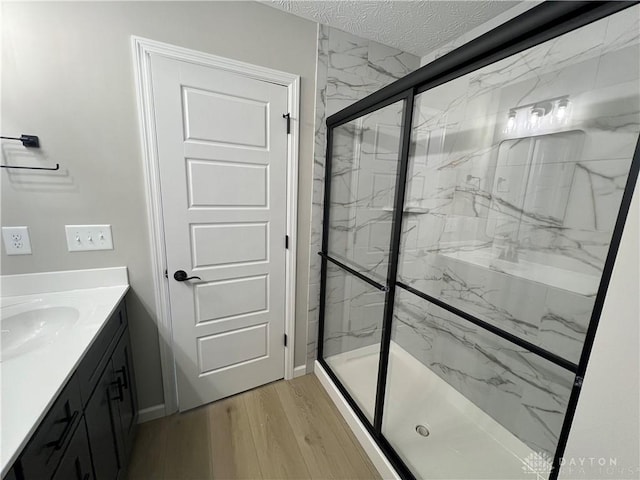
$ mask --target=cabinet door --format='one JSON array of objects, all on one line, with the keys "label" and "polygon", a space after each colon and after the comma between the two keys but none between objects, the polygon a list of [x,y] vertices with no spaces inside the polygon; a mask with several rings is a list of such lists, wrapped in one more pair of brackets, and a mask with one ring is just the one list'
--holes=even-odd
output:
[{"label": "cabinet door", "polygon": [[127,465],[128,456],[131,451],[137,423],[137,398],[135,388],[135,382],[132,365],[131,350],[128,329],[121,338],[112,355],[112,362],[114,370],[116,383],[121,387],[122,397],[120,395],[118,404],[120,415],[120,424],[122,436],[123,453],[121,461],[121,465]]},{"label": "cabinet door", "polygon": [[80,422],[66,450],[59,466],[52,480],[93,480],[94,478],[91,461],[88,439],[84,422]]},{"label": "cabinet door", "polygon": [[119,468],[118,451],[119,431],[120,433],[118,402],[117,398],[119,393],[117,386],[114,381],[114,374],[112,365],[109,360],[97,384],[96,388],[88,402],[85,411],[85,418],[94,468],[95,480],[113,480],[117,478]]}]

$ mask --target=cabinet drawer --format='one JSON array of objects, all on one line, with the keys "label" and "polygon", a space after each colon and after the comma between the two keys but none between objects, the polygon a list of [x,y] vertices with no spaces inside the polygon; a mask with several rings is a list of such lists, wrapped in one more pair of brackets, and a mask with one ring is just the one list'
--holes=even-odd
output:
[{"label": "cabinet drawer", "polygon": [[93,472],[89,447],[88,439],[84,422],[81,421],[77,427],[66,450],[58,468],[52,480],[94,480]]},{"label": "cabinet drawer", "polygon": [[83,405],[86,405],[109,359],[111,353],[115,347],[119,338],[126,327],[127,323],[125,304],[123,300],[114,312],[93,344],[90,348],[77,370],[80,385],[80,389]]},{"label": "cabinet drawer", "polygon": [[82,405],[77,375],[75,373],[65,387],[43,420],[30,441],[25,448],[19,460],[25,479],[46,479],[51,478],[63,454],[72,434],[82,415]]}]

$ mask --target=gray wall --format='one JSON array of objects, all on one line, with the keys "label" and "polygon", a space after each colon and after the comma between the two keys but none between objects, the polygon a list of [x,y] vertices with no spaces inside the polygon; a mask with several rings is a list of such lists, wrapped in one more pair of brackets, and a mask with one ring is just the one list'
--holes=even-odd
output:
[{"label": "gray wall", "polygon": [[[50,2],[42,3],[2,3],[2,93],[1,122],[3,134],[39,134],[43,147],[35,160],[47,165],[61,163],[62,172],[37,174],[2,171],[2,225],[29,225],[34,255],[7,257],[2,250],[1,274],[23,273],[127,265],[132,289],[128,299],[134,358],[141,409],[162,403],[163,396],[151,270],[142,161],[138,126],[130,36],[136,35],[301,75],[301,134],[300,141],[296,333],[296,365],[303,365],[306,357],[308,264],[317,27],[314,23],[253,2]],[[114,251],[67,253],[63,225],[111,223],[115,247]],[[3,142],[3,156],[23,155],[23,147]]]}]

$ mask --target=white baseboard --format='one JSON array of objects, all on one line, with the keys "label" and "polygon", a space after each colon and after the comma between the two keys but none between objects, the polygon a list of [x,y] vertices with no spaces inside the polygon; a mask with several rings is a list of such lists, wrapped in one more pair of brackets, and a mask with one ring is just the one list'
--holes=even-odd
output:
[{"label": "white baseboard", "polygon": [[138,424],[144,423],[153,420],[164,417],[165,415],[165,404],[158,404],[138,411]]},{"label": "white baseboard", "polygon": [[300,365],[302,366],[295,367],[294,370],[293,374],[293,378],[296,378],[304,375],[307,373],[306,370],[306,365]]},{"label": "white baseboard", "polygon": [[362,447],[383,479],[390,479],[399,480],[401,478],[387,459],[358,417],[353,411],[317,360],[314,367],[314,373],[338,409],[349,426]]}]

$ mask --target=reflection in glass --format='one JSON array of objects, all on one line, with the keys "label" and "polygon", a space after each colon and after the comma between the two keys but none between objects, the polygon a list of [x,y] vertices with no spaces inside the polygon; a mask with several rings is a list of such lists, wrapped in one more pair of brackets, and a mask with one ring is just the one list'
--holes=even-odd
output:
[{"label": "reflection in glass", "polygon": [[381,282],[385,282],[388,264],[396,180],[400,151],[400,136],[404,101],[400,101],[333,129],[328,253],[361,273],[365,273]]},{"label": "reflection in glass", "polygon": [[328,262],[326,277],[325,312],[323,347],[323,355],[325,360],[368,418],[373,421],[379,357],[385,294],[367,283]]},{"label": "reflection in glass", "polygon": [[[399,268],[399,280],[573,362],[578,363],[640,129],[638,21],[633,12],[625,11],[466,75],[416,96]],[[617,66],[615,76],[602,65]]]}]

